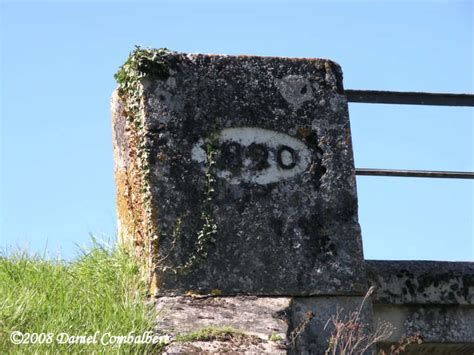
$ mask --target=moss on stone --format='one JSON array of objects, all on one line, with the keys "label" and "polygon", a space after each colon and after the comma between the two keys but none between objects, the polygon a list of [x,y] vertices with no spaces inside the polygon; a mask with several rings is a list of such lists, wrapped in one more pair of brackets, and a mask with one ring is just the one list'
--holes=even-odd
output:
[{"label": "moss on stone", "polygon": [[245,336],[244,333],[231,327],[227,326],[217,327],[209,326],[196,331],[178,335],[175,339],[179,342],[209,341],[227,341],[231,339],[236,336]]},{"label": "moss on stone", "polygon": [[133,81],[149,76],[151,80],[152,78],[166,79],[169,75],[169,58],[172,52],[166,48],[154,49],[143,49],[137,45],[136,47],[130,54],[126,62],[120,67],[118,72],[114,76],[121,89],[127,89]]}]

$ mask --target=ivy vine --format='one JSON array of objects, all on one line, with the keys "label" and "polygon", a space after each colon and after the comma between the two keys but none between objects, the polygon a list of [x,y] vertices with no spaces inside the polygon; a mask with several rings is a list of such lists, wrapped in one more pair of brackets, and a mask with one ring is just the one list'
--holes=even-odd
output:
[{"label": "ivy vine", "polygon": [[206,259],[208,255],[208,245],[211,243],[215,243],[215,235],[217,232],[217,225],[214,221],[212,213],[212,202],[215,191],[216,176],[215,171],[216,160],[215,162],[216,149],[213,140],[207,144],[207,161],[205,174],[206,178],[206,188],[201,215],[202,226],[197,235],[194,253],[189,258],[182,268],[182,271],[186,271],[192,268],[198,261]]},{"label": "ivy vine", "polygon": [[[142,115],[143,79],[159,79],[164,80],[169,77],[169,66],[172,52],[165,48],[157,49],[144,49],[137,46],[130,54],[126,62],[122,65],[114,76],[118,84],[118,92],[125,104],[127,119],[134,129],[139,139],[137,150],[137,164],[142,175],[142,184],[141,191],[143,198],[147,229],[144,236],[149,255],[148,265],[150,272],[159,264],[163,264],[164,259],[168,258],[169,254],[160,260],[155,260],[158,253],[158,237],[157,232],[154,228],[151,187],[150,148],[147,138],[147,134]],[[188,259],[182,266],[174,267],[165,267],[161,266],[163,271],[170,270],[175,273],[188,271],[199,261],[207,258],[209,244],[215,242],[215,235],[217,231],[217,227],[212,216],[212,201],[215,190],[216,179],[215,174],[216,136],[211,136],[207,142],[206,186],[202,208],[201,217],[202,226],[196,235],[195,249]],[[177,240],[181,234],[181,219],[178,219],[172,237],[172,248],[173,250]]]},{"label": "ivy vine", "polygon": [[[138,138],[137,155],[137,163],[141,176],[141,189],[146,230],[142,231],[145,245],[145,257],[147,261],[146,269],[148,270],[150,280],[157,248],[158,236],[153,223],[152,197],[151,190],[150,147],[147,138],[147,133],[142,115],[142,107],[143,89],[142,80],[146,78],[152,80],[156,78],[161,79],[166,79],[169,75],[169,57],[172,52],[165,48],[157,49],[146,49],[136,46],[129,56],[126,62],[122,65],[114,76],[118,84],[118,93],[124,103],[128,123],[133,127]],[[142,230],[140,227],[135,225],[134,230]]]}]

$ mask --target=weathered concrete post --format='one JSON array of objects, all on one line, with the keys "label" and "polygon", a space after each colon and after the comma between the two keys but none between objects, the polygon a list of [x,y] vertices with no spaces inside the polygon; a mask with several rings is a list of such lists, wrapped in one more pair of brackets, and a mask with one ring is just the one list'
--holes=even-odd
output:
[{"label": "weathered concrete post", "polygon": [[338,65],[328,60],[191,55],[154,51],[137,53],[118,75],[123,84],[114,100],[114,129],[121,238],[142,249],[149,244],[153,253],[157,293],[161,295],[179,295],[191,289],[206,294],[217,288],[224,294],[288,295],[361,294],[365,289],[364,269],[359,225],[357,219],[357,201],[348,112],[342,84],[342,73]]},{"label": "weathered concrete post", "polygon": [[[393,334],[378,341],[378,347],[387,350],[402,337],[422,333],[425,343],[415,349],[415,353],[472,353],[474,349],[474,263],[392,262],[364,261],[357,212],[357,200],[348,111],[340,66],[328,60],[212,55],[190,55],[162,50],[136,49],[116,76],[119,86],[113,97],[113,133],[120,241],[140,257],[149,276],[151,292],[158,297],[157,306],[160,311],[156,329],[182,342],[173,342],[166,350],[171,353],[241,351],[282,353],[324,354],[329,345],[332,329],[325,326],[336,313],[347,314],[359,309],[367,288],[366,265],[371,285],[376,287],[374,297],[368,300],[356,320],[370,333],[372,325],[389,321],[398,328]],[[180,335],[201,329],[209,341]],[[222,326],[231,326],[235,331],[230,344],[228,331]]]},{"label": "weathered concrete post", "polygon": [[[341,68],[330,60],[213,55],[192,55],[159,50],[136,50],[117,75],[119,87],[113,98],[114,145],[118,194],[119,233],[123,243],[136,249],[148,266],[151,274],[153,292],[158,296],[182,296],[186,293],[227,296],[241,295],[289,297],[320,296],[326,310],[336,311],[335,297],[344,296],[346,305],[357,307],[367,288],[357,208],[356,187],[347,103],[344,94]],[[318,297],[293,302],[295,323],[302,314],[312,309],[315,314],[315,332],[320,332],[327,318],[319,319]],[[317,340],[320,350],[325,351],[327,338]]]}]

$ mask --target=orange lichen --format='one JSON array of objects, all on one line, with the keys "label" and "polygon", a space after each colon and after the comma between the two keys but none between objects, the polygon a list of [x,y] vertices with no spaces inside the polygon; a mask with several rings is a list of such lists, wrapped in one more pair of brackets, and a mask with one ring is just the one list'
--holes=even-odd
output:
[{"label": "orange lichen", "polygon": [[309,127],[300,127],[298,130],[299,135],[303,138],[305,138],[311,134],[311,128]]},{"label": "orange lichen", "polygon": [[146,173],[140,163],[139,155],[140,135],[127,117],[129,113],[125,110],[116,110],[113,119],[115,123],[125,120],[125,129],[121,138],[124,139],[127,147],[126,151],[122,151],[121,154],[127,154],[123,158],[127,163],[116,164],[115,177],[117,188],[117,208],[120,225],[119,234],[121,243],[128,248],[134,248],[133,252],[140,258],[144,259],[148,253],[146,235],[148,220],[146,213],[146,198],[144,193],[145,177]]}]

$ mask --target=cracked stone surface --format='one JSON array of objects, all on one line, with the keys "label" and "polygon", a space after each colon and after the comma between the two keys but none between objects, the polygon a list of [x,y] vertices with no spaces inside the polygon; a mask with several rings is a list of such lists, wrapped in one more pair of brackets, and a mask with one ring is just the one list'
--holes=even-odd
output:
[{"label": "cracked stone surface", "polygon": [[[166,354],[195,352],[204,353],[226,352],[243,353],[265,353],[286,354],[286,347],[285,342],[288,330],[287,313],[291,298],[279,297],[215,297],[197,298],[176,296],[174,297],[161,297],[156,300],[156,306],[158,313],[156,331],[161,334],[170,335],[173,340],[180,334],[187,334],[211,326],[215,328],[229,327],[243,333],[232,336],[226,341],[217,340],[207,341],[189,341],[185,342],[173,341],[165,350]],[[273,341],[269,339],[272,334],[282,340]]]},{"label": "cracked stone surface", "polygon": [[[319,296],[309,297],[260,297],[252,296],[222,297],[206,297],[198,298],[178,296],[160,297],[155,300],[156,308],[158,312],[156,330],[158,334],[170,336],[171,342],[165,349],[165,353],[187,353],[192,352],[213,353],[217,352],[250,353],[304,354],[323,355],[328,347],[329,339],[334,328],[328,321],[339,311],[340,319],[345,319],[349,312],[361,309],[362,297],[323,297]],[[186,334],[204,329],[210,326],[218,330],[228,326],[237,332],[234,337],[230,336],[224,341],[220,339],[196,340],[183,342],[179,340],[179,335]],[[360,315],[360,323],[364,325],[369,333],[372,329],[372,304],[367,299]],[[272,335],[277,338],[270,339]],[[371,354],[370,350],[365,354]]]},{"label": "cracked stone surface", "polygon": [[[304,295],[363,294],[366,288],[360,231],[357,214],[357,196],[347,102],[343,91],[342,72],[338,65],[329,60],[190,54],[173,53],[168,56],[169,76],[163,79],[144,80],[141,112],[150,158],[153,222],[158,234],[156,258],[164,261],[155,270],[157,295],[182,295],[191,290],[205,295],[216,289],[223,295],[246,294],[292,296]],[[130,158],[133,154],[133,126],[127,126],[122,99],[117,94],[113,100],[114,141],[118,187],[119,223],[122,240],[136,242],[130,210],[140,198],[140,191],[127,188],[136,174]],[[211,176],[216,179],[211,196],[206,196],[209,187],[207,149],[209,144],[213,146],[215,164]],[[207,211],[207,224],[217,226],[217,232],[199,247],[198,236],[206,229],[202,211]],[[197,255],[206,254],[184,273],[173,272]],[[181,229],[176,233],[178,221]]]}]

